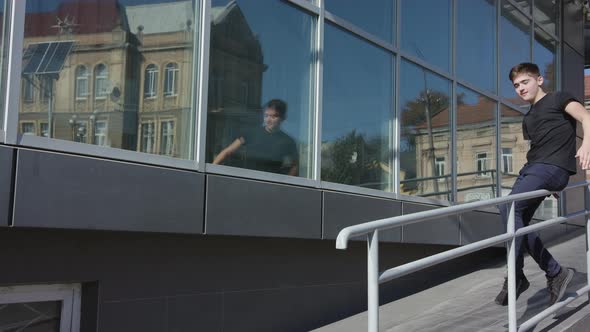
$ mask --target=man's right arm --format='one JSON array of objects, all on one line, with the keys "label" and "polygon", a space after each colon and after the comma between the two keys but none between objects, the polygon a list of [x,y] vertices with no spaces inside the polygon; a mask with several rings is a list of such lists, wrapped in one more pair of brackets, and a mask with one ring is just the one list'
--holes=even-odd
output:
[{"label": "man's right arm", "polygon": [[214,164],[221,164],[226,158],[230,156],[240,148],[244,143],[244,139],[245,138],[241,137],[235,140],[229,145],[225,148],[214,158],[213,163]]}]

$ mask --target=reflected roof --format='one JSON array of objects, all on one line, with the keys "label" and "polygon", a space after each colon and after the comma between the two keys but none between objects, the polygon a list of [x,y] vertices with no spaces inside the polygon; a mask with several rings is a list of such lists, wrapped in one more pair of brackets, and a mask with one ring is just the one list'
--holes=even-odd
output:
[{"label": "reflected roof", "polygon": [[126,6],[125,10],[131,33],[138,33],[138,27],[143,25],[143,34],[149,34],[173,32],[188,30],[187,26],[192,26],[194,29],[194,18],[195,12],[192,1],[179,1],[179,2]]}]

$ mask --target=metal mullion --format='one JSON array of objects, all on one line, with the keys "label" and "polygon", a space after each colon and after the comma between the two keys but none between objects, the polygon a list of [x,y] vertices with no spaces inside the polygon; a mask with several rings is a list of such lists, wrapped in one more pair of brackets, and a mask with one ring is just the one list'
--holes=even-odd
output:
[{"label": "metal mullion", "polygon": [[[500,102],[496,101],[495,115],[496,135],[496,197],[501,197],[501,184],[502,180],[501,163],[501,146],[502,142],[501,137],[501,115],[502,117]],[[500,82],[501,78],[500,68],[501,44],[501,29],[500,29],[502,13],[501,0],[497,0],[496,13],[496,62],[497,69],[496,72],[496,92],[499,97],[501,94],[501,86]]]},{"label": "metal mullion", "polygon": [[[401,118],[400,92],[401,60],[399,53],[395,55],[394,62],[394,73],[393,114],[393,124],[392,143],[393,151],[392,155],[391,172],[390,180],[392,184],[392,191],[397,194],[401,192],[401,187],[400,183],[401,179],[400,173],[401,169],[400,147],[401,143],[401,130],[402,124],[400,120]],[[395,43],[400,50],[401,48],[401,23],[402,19],[401,10],[401,0],[397,0],[395,4]]]},{"label": "metal mullion", "polygon": [[319,16],[321,11],[320,6],[314,4],[308,1],[304,0],[283,0],[296,6],[308,12],[316,15]]},{"label": "metal mullion", "polygon": [[326,20],[336,25],[340,28],[353,34],[379,47],[387,50],[391,52],[397,53],[398,49],[390,42],[385,41],[369,33],[346,20],[328,12],[323,7],[322,12],[324,17],[324,21]]},{"label": "metal mullion", "polygon": [[431,64],[409,53],[399,50],[398,54],[405,59],[436,74],[450,80],[456,79],[453,74],[443,70],[438,67]]},{"label": "metal mullion", "polygon": [[5,89],[4,122],[5,137],[4,142],[10,144],[17,144],[19,111],[20,103],[20,92],[21,74],[22,58],[24,39],[24,29],[26,6],[26,1],[18,0],[10,0],[10,27],[9,42],[7,45],[9,51],[8,54],[7,71],[6,76],[7,80]]},{"label": "metal mullion", "polygon": [[498,102],[500,98],[495,94],[488,92],[490,91],[483,90],[478,87],[477,87],[466,81],[460,79],[456,79],[457,83],[486,97],[493,100]]},{"label": "metal mullion", "polygon": [[313,165],[314,165],[312,177],[318,187],[320,185],[321,177],[321,147],[323,107],[323,74],[324,52],[324,41],[325,19],[325,4],[324,0],[318,0],[320,11],[317,19],[316,30],[315,58],[316,62],[315,71],[315,85],[316,89],[315,98],[315,114],[313,131],[314,129],[314,138],[312,142],[313,146],[314,156]]},{"label": "metal mullion", "polygon": [[[500,98],[500,103],[510,108],[520,112],[522,113],[521,109],[522,107],[518,105],[513,103],[507,99],[505,98]],[[525,105],[527,109],[530,107]]]},{"label": "metal mullion", "polygon": [[194,103],[197,112],[196,121],[196,128],[195,147],[194,151],[195,157],[196,169],[202,172],[206,170],[206,143],[207,121],[208,92],[209,70],[210,40],[211,0],[202,0],[200,3],[201,7],[199,40],[198,61],[193,67],[198,69],[198,77],[192,79],[197,88],[192,91],[197,91],[197,98]]},{"label": "metal mullion", "polygon": [[[451,202],[457,202],[458,188],[457,182],[458,166],[456,154],[457,144],[456,120],[457,120],[456,112],[457,106],[457,81],[456,72],[457,72],[456,65],[457,31],[458,7],[457,0],[452,0],[451,23],[452,21],[451,29],[452,27],[451,40],[451,55],[452,61],[451,65],[452,79],[451,94],[452,92],[451,105],[451,118],[450,120],[451,128],[449,128],[451,135],[450,163],[451,167]],[[461,239],[461,228],[459,222],[459,239]]]},{"label": "metal mullion", "polygon": [[535,24],[535,27],[540,30],[554,40],[559,40],[558,36],[554,34],[549,32],[546,30],[540,25]]}]

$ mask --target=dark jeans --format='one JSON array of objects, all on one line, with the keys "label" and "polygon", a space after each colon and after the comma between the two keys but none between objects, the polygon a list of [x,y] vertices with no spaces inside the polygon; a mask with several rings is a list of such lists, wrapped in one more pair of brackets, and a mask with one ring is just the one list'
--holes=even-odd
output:
[{"label": "dark jeans", "polygon": [[[539,163],[532,164],[527,164],[522,168],[510,194],[515,194],[542,189],[553,191],[559,191],[563,189],[567,186],[569,179],[569,172],[557,166]],[[559,273],[561,267],[544,246],[537,233],[530,233],[516,239],[516,248],[517,252],[516,265],[516,271],[517,277],[523,275],[524,252],[525,248],[544,272],[545,271],[547,277],[552,277]],[[545,196],[531,199],[519,201],[515,202],[515,228],[516,230],[529,225],[534,213],[545,198]],[[510,205],[502,205],[500,210],[505,226],[507,223],[507,218]]]}]

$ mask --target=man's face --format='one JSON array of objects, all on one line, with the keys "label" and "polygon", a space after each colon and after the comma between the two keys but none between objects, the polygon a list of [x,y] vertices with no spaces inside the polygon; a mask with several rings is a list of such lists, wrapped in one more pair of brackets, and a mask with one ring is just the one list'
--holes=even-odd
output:
[{"label": "man's face", "polygon": [[264,125],[266,129],[267,130],[271,132],[279,129],[282,119],[277,111],[273,109],[269,108],[267,108],[264,112]]},{"label": "man's face", "polygon": [[518,96],[525,101],[532,103],[534,102],[537,95],[543,82],[543,77],[529,74],[527,72],[522,74],[518,74],[513,80],[513,85]]}]

